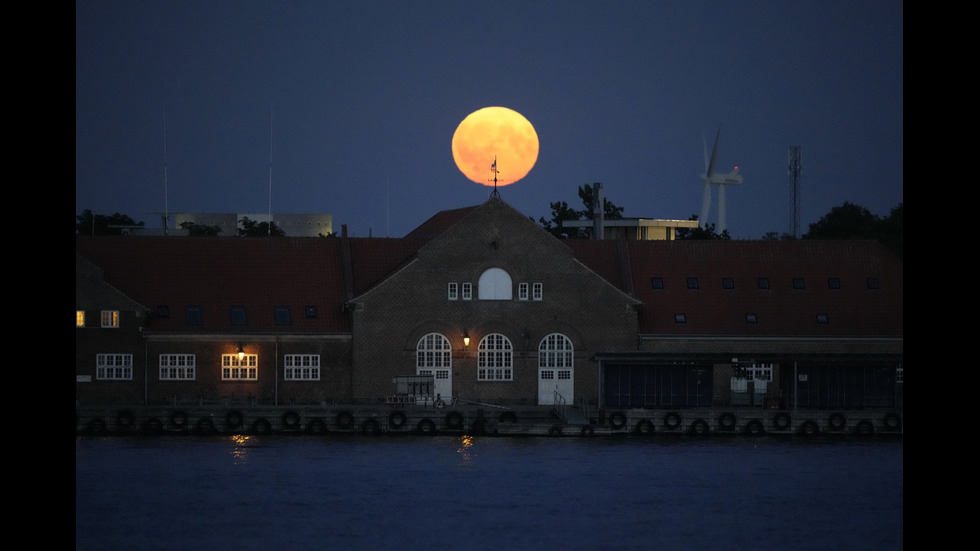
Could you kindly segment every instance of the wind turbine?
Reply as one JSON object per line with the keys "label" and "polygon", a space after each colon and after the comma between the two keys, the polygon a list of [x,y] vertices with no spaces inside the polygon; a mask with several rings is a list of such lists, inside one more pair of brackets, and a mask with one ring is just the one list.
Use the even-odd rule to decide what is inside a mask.
{"label": "wind turbine", "polygon": [[739,173],[739,169],[736,165],[733,171],[728,173],[716,173],[715,168],[718,152],[718,146],[720,135],[720,127],[719,127],[709,160],[705,142],[705,173],[701,175],[704,186],[700,223],[702,228],[707,227],[711,203],[711,184],[718,185],[718,214],[716,232],[721,233],[727,230],[725,185],[741,184],[743,179]]}

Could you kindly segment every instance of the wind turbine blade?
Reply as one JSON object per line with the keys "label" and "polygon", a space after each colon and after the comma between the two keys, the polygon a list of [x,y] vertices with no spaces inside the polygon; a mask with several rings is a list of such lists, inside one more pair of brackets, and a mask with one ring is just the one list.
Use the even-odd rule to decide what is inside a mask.
{"label": "wind turbine blade", "polygon": [[706,173],[709,179],[713,173],[714,169],[717,160],[719,137],[720,139],[720,126],[719,128],[714,143],[709,165]]}
{"label": "wind turbine blade", "polygon": [[705,179],[700,219],[699,220],[700,227],[706,227],[708,223],[708,218],[710,210],[711,200],[711,187],[710,180]]}

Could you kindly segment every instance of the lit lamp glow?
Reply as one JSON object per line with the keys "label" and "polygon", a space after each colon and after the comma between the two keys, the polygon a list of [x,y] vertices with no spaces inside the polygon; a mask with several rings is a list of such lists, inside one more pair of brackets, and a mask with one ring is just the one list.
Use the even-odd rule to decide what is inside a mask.
{"label": "lit lamp glow", "polygon": [[468,348],[468,347],[470,343],[470,338],[467,332],[464,332],[463,338],[464,346]]}
{"label": "lit lamp glow", "polygon": [[238,354],[238,358],[240,362],[243,360],[244,354],[243,345],[239,343],[237,354]]}

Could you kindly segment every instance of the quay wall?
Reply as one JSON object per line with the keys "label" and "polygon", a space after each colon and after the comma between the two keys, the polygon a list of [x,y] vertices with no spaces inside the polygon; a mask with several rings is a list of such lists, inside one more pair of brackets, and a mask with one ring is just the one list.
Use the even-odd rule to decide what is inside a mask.
{"label": "quay wall", "polygon": [[543,406],[509,409],[464,407],[438,408],[412,405],[398,408],[358,405],[334,405],[330,406],[201,406],[181,407],[159,406],[76,406],[76,435],[171,434],[211,435],[232,434],[362,434],[366,435],[431,434],[456,434],[518,436],[574,436],[675,435],[681,436],[738,435],[748,436],[777,435],[815,436],[819,435],[904,436],[904,412],[887,410],[809,410],[799,411],[752,408],[705,408],[666,410],[637,409],[598,411],[586,419],[580,413],[562,418],[552,408]]}

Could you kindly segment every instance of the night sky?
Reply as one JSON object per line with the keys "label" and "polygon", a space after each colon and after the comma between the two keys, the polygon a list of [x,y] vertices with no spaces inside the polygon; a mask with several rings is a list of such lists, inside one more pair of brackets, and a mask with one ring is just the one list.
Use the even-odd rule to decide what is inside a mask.
{"label": "night sky", "polygon": [[456,127],[469,113],[490,105],[517,110],[533,124],[540,139],[539,160],[526,179],[499,189],[503,200],[534,219],[550,217],[549,203],[563,200],[579,210],[578,186],[602,181],[605,195],[629,217],[684,219],[700,213],[705,149],[721,126],[719,170],[739,165],[744,183],[728,189],[728,230],[734,239],[751,239],[792,230],[788,147],[802,147],[801,230],[847,200],[884,217],[903,200],[903,2],[889,0],[539,1],[83,0],[76,3],[76,215],[87,209],[99,214],[123,213],[156,229],[162,226],[158,212],[331,213],[336,231],[345,223],[351,236],[401,237],[439,211],[483,203],[492,189],[469,181],[452,161],[451,140]]}

